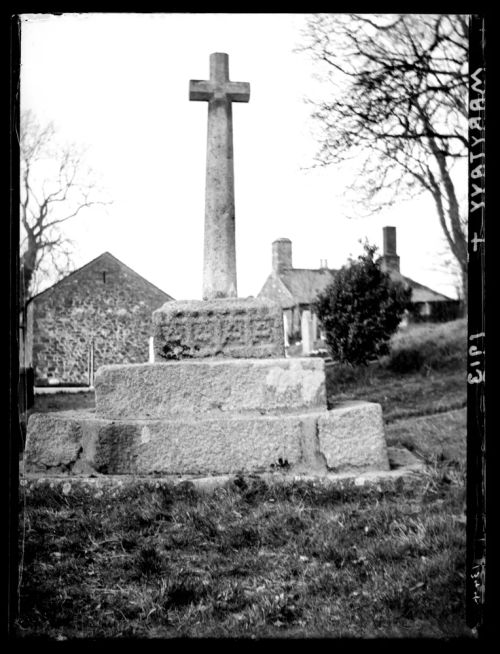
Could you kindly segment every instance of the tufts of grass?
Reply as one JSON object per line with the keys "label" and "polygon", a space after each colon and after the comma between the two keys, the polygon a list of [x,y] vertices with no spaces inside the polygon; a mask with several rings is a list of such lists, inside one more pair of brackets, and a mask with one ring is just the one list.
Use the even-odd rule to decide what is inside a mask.
{"label": "tufts of grass", "polygon": [[414,324],[398,331],[391,340],[391,354],[386,365],[395,372],[409,372],[421,369],[441,371],[446,370],[465,370],[466,361],[467,339],[466,318],[444,323],[432,323]]}
{"label": "tufts of grass", "polygon": [[405,447],[432,465],[436,460],[445,461],[465,467],[467,434],[466,425],[466,408],[432,415],[409,419],[402,419],[387,425],[385,429],[386,438],[388,445]]}
{"label": "tufts of grass", "polygon": [[440,325],[417,325],[395,336],[393,352],[418,351],[425,361],[416,371],[395,375],[383,361],[360,368],[327,366],[329,399],[364,399],[382,403],[388,444],[407,447],[427,462],[425,471],[410,477],[359,486],[347,481],[329,487],[318,482],[267,483],[257,476],[236,476],[232,484],[209,495],[197,493],[192,483],[173,486],[153,480],[113,486],[101,481],[94,487],[71,480],[55,484],[27,482],[20,496],[21,542],[19,635],[51,638],[170,637],[433,637],[471,636],[464,623],[465,547],[465,428],[463,359],[456,356],[465,339],[465,321]]}
{"label": "tufts of grass", "polygon": [[381,403],[387,421],[413,415],[423,415],[442,410],[452,410],[466,405],[465,367],[466,363],[466,321],[462,319],[453,322],[434,324],[415,324],[398,331],[391,340],[391,354],[366,366],[352,366],[345,364],[330,364],[326,366],[327,395],[331,406],[338,400],[349,399],[362,399]]}
{"label": "tufts of grass", "polygon": [[128,637],[355,637],[432,635],[440,638],[468,634],[463,622],[463,594],[465,555],[464,480],[438,460],[423,474],[359,487],[347,481],[334,487],[308,482],[268,484],[251,477],[237,479],[233,486],[216,490],[212,496],[145,480],[120,489],[112,486],[90,489],[76,483],[66,495],[44,483],[28,483],[23,489],[25,535],[18,635],[43,635],[51,638]]}
{"label": "tufts of grass", "polygon": [[378,365],[357,368],[349,373],[355,375],[355,381],[347,381],[349,377],[344,378],[340,365],[335,371],[327,370],[326,385],[328,404],[333,408],[338,401],[351,400],[364,400],[381,404],[385,421],[388,423],[405,418],[427,415],[466,407],[466,391],[465,374],[462,370],[458,371],[454,370],[441,372],[425,371],[422,367],[421,371],[397,375]]}
{"label": "tufts of grass", "polygon": [[389,370],[396,373],[404,373],[420,371],[423,367],[426,361],[423,353],[418,348],[410,347],[393,351],[390,356],[386,365]]}

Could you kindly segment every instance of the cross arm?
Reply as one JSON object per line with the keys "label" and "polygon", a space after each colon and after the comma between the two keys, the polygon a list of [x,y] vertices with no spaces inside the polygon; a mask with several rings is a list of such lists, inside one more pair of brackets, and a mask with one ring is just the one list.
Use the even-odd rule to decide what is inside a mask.
{"label": "cross arm", "polygon": [[198,80],[190,80],[189,87],[189,100],[196,101],[209,101],[213,94],[213,87],[210,81]]}
{"label": "cross arm", "polygon": [[250,97],[250,84],[245,82],[227,82],[226,87],[226,91],[228,95],[233,102],[248,102]]}
{"label": "cross arm", "polygon": [[190,80],[189,91],[189,99],[195,101],[209,101],[216,95],[223,94],[229,99],[234,102],[248,102],[250,97],[250,84],[245,82],[232,82],[228,81],[222,84],[217,84],[210,80]]}

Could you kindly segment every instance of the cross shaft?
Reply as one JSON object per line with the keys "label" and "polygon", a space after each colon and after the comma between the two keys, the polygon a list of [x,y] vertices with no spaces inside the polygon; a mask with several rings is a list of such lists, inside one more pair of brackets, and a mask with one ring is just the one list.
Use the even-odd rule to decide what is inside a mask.
{"label": "cross shaft", "polygon": [[203,276],[203,299],[211,299],[237,296],[235,234],[234,175],[232,125],[232,102],[248,102],[250,95],[250,84],[243,82],[230,82],[229,77],[228,55],[223,53],[212,53],[210,57],[210,80],[191,80],[189,87],[189,99],[195,101],[208,101],[207,152],[205,206],[204,259]]}

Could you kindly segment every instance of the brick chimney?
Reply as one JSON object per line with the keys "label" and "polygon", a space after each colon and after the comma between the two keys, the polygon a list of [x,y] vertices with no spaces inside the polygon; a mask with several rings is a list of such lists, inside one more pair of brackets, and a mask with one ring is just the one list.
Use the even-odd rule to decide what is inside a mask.
{"label": "brick chimney", "polygon": [[292,268],[292,243],[290,239],[286,238],[282,238],[275,240],[272,244],[272,268],[274,273],[278,274],[287,269]]}
{"label": "brick chimney", "polygon": [[385,226],[383,229],[383,243],[382,270],[387,271],[394,270],[398,272],[400,271],[400,258],[397,254],[396,245],[396,228],[392,226]]}

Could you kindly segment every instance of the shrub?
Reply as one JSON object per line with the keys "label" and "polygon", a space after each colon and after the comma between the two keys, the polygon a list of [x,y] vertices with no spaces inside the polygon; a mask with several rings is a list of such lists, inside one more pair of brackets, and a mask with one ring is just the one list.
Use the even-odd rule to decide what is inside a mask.
{"label": "shrub", "polygon": [[377,248],[366,243],[364,247],[364,254],[360,255],[357,260],[352,260],[338,271],[332,283],[318,296],[315,304],[317,313],[326,334],[327,345],[332,357],[341,363],[358,364],[365,364],[370,360],[388,353],[388,342],[400,323],[401,318],[410,301],[411,290],[406,288],[400,283],[392,281],[388,273],[382,271],[379,260],[373,260]]}

